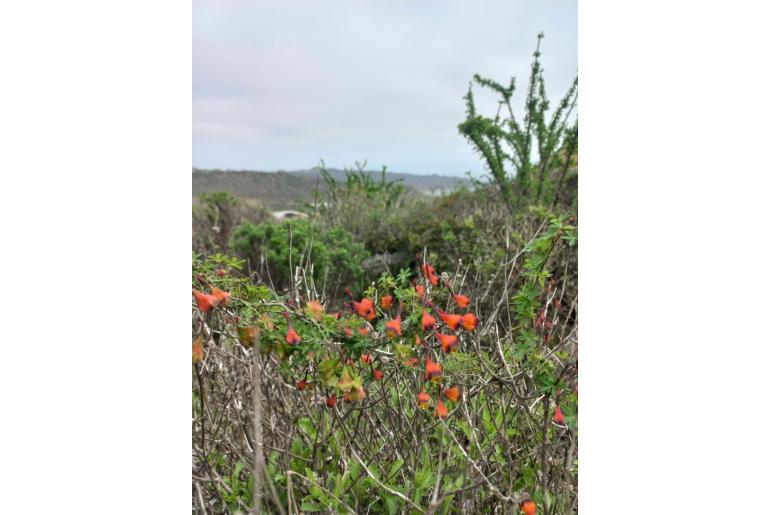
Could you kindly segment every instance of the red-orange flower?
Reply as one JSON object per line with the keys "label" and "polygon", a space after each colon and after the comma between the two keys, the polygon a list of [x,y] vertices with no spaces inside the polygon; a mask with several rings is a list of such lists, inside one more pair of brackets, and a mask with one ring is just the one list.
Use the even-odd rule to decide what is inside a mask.
{"label": "red-orange flower", "polygon": [[293,328],[289,326],[285,339],[286,343],[290,345],[295,345],[300,344],[301,338]]}
{"label": "red-orange flower", "polygon": [[520,508],[521,512],[525,515],[536,515],[536,504],[530,499],[524,499],[520,504]]}
{"label": "red-orange flower", "polygon": [[302,391],[306,388],[308,383],[304,380],[300,380],[296,382],[296,386],[298,390]]}
{"label": "red-orange flower", "polygon": [[385,325],[385,329],[386,333],[389,338],[393,338],[397,336],[401,336],[402,332],[401,331],[401,319],[400,315],[395,318],[389,321]]}
{"label": "red-orange flower", "polygon": [[419,284],[418,284],[416,285],[415,286],[415,291],[417,292],[418,296],[420,299],[424,299],[425,295],[425,289],[423,285]]}
{"label": "red-orange flower", "polygon": [[215,306],[224,305],[227,303],[230,297],[230,293],[222,290],[216,287],[212,286],[211,288],[212,292],[212,296],[216,298]]}
{"label": "red-orange flower", "polygon": [[417,365],[418,358],[414,357],[413,357],[403,362],[403,364],[408,367],[412,368]]}
{"label": "red-orange flower", "polygon": [[456,351],[459,344],[458,339],[456,335],[449,335],[438,333],[435,333],[441,344],[442,351],[446,353],[452,352]]}
{"label": "red-orange flower", "polygon": [[346,338],[350,338],[353,336],[353,332],[352,328],[346,326],[344,329],[344,334]]}
{"label": "red-orange flower", "polygon": [[337,398],[334,394],[327,398],[326,402],[326,406],[330,408],[334,407],[337,402]]}
{"label": "red-orange flower", "polygon": [[324,313],[324,309],[320,301],[316,300],[312,300],[307,303],[307,308],[312,318],[316,320],[320,320]]}
{"label": "red-orange flower", "polygon": [[470,298],[464,295],[458,294],[454,294],[453,297],[455,301],[459,308],[464,309],[469,305],[470,299]]}
{"label": "red-orange flower", "polygon": [[430,402],[430,396],[424,391],[423,391],[417,395],[417,401],[420,408],[424,409],[428,407]]}
{"label": "red-orange flower", "polygon": [[374,308],[374,304],[372,300],[364,297],[361,302],[357,302],[354,300],[351,301],[354,309],[357,314],[363,318],[369,321],[373,320],[376,316]]}
{"label": "red-orange flower", "polygon": [[206,294],[197,290],[193,289],[191,293],[195,296],[198,306],[199,310],[204,313],[211,311],[214,307],[218,305],[218,299],[213,295]]}
{"label": "red-orange flower", "polygon": [[358,328],[358,332],[363,336],[366,336],[369,332],[369,328],[365,326]]}
{"label": "red-orange flower", "polygon": [[434,382],[440,381],[443,372],[442,368],[440,364],[433,362],[428,356],[426,363],[425,380],[430,380]]}
{"label": "red-orange flower", "polygon": [[192,344],[192,361],[197,362],[202,360],[204,355],[202,341],[199,336]]}
{"label": "red-orange flower", "polygon": [[362,362],[367,364],[372,362],[372,359],[370,354],[362,354],[361,357]]}
{"label": "red-orange flower", "polygon": [[435,309],[441,319],[451,330],[455,331],[460,325],[462,323],[463,317],[462,315],[454,314],[448,314],[439,308]]}
{"label": "red-orange flower", "polygon": [[477,327],[478,323],[478,318],[472,313],[468,313],[462,316],[462,324],[464,329],[468,331],[473,331]]}
{"label": "red-orange flower", "polygon": [[424,311],[422,315],[421,323],[423,331],[427,331],[435,329],[436,319],[430,315],[427,311]]}
{"label": "red-orange flower", "polygon": [[383,309],[389,309],[392,305],[393,300],[393,296],[391,295],[386,295],[381,298],[381,305]]}
{"label": "red-orange flower", "polygon": [[351,401],[355,401],[364,399],[366,396],[366,392],[362,385],[361,387],[356,388],[352,389],[349,393],[349,398]]}
{"label": "red-orange flower", "polygon": [[565,421],[565,419],[559,405],[557,404],[554,411],[553,420],[556,424],[563,425],[564,425]]}
{"label": "red-orange flower", "polygon": [[435,272],[435,268],[431,265],[426,262],[422,267],[422,271],[424,275],[429,281],[432,286],[437,286],[439,281],[438,277]]}
{"label": "red-orange flower", "polygon": [[446,407],[440,399],[437,399],[435,413],[434,411],[434,416],[441,417],[439,418],[444,418],[448,415],[448,411]]}
{"label": "red-orange flower", "polygon": [[384,375],[382,371],[378,369],[375,369],[373,372],[374,379],[377,381],[381,381],[383,379],[383,375]]}
{"label": "red-orange flower", "polygon": [[444,396],[449,400],[453,402],[457,402],[460,398],[460,391],[459,387],[453,387],[445,390],[444,391]]}

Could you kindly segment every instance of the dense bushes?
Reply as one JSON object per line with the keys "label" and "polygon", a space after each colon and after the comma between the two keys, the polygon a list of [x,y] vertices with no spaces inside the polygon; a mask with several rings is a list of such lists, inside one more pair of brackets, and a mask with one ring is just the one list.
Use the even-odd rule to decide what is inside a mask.
{"label": "dense bushes", "polygon": [[335,285],[344,284],[358,287],[363,279],[363,270],[360,263],[368,256],[363,244],[355,242],[352,235],[342,227],[321,228],[305,220],[300,219],[277,223],[266,223],[255,225],[249,222],[244,222],[237,226],[233,232],[230,244],[231,249],[249,262],[251,269],[265,282],[270,282],[278,288],[287,287],[290,283],[296,267],[309,272],[311,277],[321,290],[328,283]]}
{"label": "dense bushes", "polygon": [[522,501],[531,497],[543,513],[567,513],[575,509],[577,472],[577,382],[575,325],[571,316],[575,304],[564,297],[574,278],[552,275],[560,252],[575,254],[575,228],[562,216],[537,229],[526,246],[509,250],[498,265],[503,277],[519,276],[516,287],[508,281],[501,289],[461,287],[463,277],[425,265],[396,277],[386,274],[362,298],[356,297],[338,314],[316,299],[300,301],[277,295],[239,275],[234,261],[219,257],[194,261],[194,288],[225,298],[220,289],[233,295],[217,308],[197,303],[193,315],[194,409],[194,502],[214,511],[250,511],[256,499],[270,513],[328,512],[351,513],[479,513],[510,512]]}
{"label": "dense bushes", "polygon": [[193,250],[205,254],[210,254],[218,252],[225,252],[229,250],[228,244],[231,232],[235,226],[245,220],[254,223],[259,223],[268,218],[268,214],[264,207],[260,205],[247,204],[245,201],[225,192],[215,192],[200,195],[193,207],[192,215],[193,227]]}

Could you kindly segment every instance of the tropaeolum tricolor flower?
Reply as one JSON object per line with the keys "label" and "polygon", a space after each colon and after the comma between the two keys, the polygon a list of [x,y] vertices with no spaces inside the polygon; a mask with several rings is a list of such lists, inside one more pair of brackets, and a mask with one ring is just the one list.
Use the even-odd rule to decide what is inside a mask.
{"label": "tropaeolum tricolor flower", "polygon": [[[442,386],[445,372],[441,362],[449,353],[459,352],[464,336],[478,327],[479,317],[467,310],[470,305],[470,297],[454,291],[445,277],[442,282],[434,266],[426,261],[419,264],[419,278],[411,284],[417,295],[397,288],[382,296],[374,289],[356,298],[349,289],[344,289],[348,297],[342,310],[329,313],[319,299],[291,301],[285,302],[286,325],[277,324],[275,311],[264,311],[255,315],[225,311],[225,323],[236,325],[239,341],[248,349],[261,339],[271,343],[283,360],[296,355],[290,363],[297,363],[296,375],[289,384],[296,385],[297,394],[316,396],[321,391],[321,403],[330,408],[337,408],[339,399],[349,402],[366,402],[369,388],[384,390],[405,374],[422,376],[422,386],[415,394],[417,408],[433,407],[432,415],[442,419],[450,416],[446,403],[458,403],[462,400],[460,386]],[[192,290],[198,308],[203,314],[228,305],[231,294],[200,279],[210,292]],[[200,343],[193,346],[193,360],[200,361],[203,357],[203,347]],[[402,373],[389,374],[390,366],[404,367]],[[558,405],[553,420],[562,424]],[[433,303],[442,298],[442,307]],[[373,395],[376,403],[383,396]]]}
{"label": "tropaeolum tricolor flower", "polygon": [[444,353],[454,352],[457,351],[457,347],[459,346],[459,341],[457,335],[451,335],[436,333],[436,336],[441,344],[441,348]]}
{"label": "tropaeolum tricolor flower", "polygon": [[450,314],[445,312],[439,308],[436,308],[437,313],[442,321],[450,330],[455,331],[459,328],[463,321],[463,315],[455,314]]}
{"label": "tropaeolum tricolor flower", "polygon": [[192,293],[196,300],[199,310],[203,313],[209,312],[218,305],[218,300],[216,296],[210,294],[206,294],[193,288]]}

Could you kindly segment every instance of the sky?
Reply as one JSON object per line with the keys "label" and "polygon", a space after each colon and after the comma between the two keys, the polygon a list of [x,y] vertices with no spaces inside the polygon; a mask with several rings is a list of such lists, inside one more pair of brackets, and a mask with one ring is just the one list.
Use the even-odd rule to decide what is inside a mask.
{"label": "sky", "polygon": [[[547,94],[553,106],[566,91],[577,73],[577,2],[573,0],[487,0],[476,2],[457,0],[387,1],[361,0],[193,0],[193,90],[192,121],[193,167],[241,170],[298,170],[316,166],[322,158],[328,167],[353,167],[356,161],[367,161],[369,170],[385,166],[393,172],[463,176],[469,170],[475,177],[486,173],[482,162],[456,128],[465,118],[464,96],[474,72],[506,84],[512,75],[518,79],[513,102],[520,113],[538,32],[546,33],[541,48]],[[496,99],[473,88],[480,112],[494,116]]]}

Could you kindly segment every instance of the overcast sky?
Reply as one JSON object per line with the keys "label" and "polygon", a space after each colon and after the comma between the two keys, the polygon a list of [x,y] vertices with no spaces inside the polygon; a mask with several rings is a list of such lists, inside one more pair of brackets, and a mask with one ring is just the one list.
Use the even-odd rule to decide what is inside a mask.
{"label": "overcast sky", "polygon": [[[421,1],[327,0],[193,0],[193,167],[203,168],[266,170],[310,168],[323,158],[329,167],[353,166],[355,160],[367,160],[371,169],[386,165],[390,171],[456,175],[485,173],[480,160],[456,130],[464,115],[463,97],[474,72],[505,83],[514,74],[519,86],[513,101],[520,109],[538,32],[543,31],[542,58],[548,95],[553,104],[566,91],[577,72],[577,2],[573,0],[425,0]],[[477,99],[489,111],[494,109],[492,96]]]}

